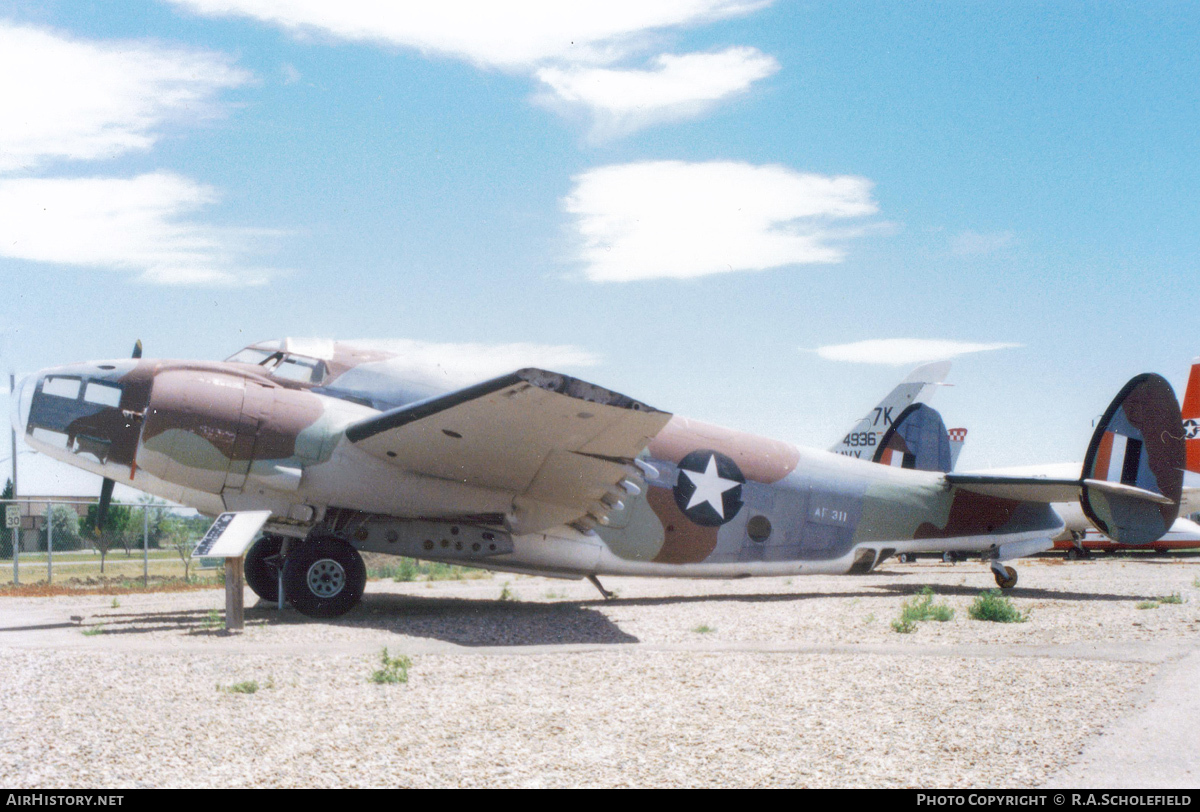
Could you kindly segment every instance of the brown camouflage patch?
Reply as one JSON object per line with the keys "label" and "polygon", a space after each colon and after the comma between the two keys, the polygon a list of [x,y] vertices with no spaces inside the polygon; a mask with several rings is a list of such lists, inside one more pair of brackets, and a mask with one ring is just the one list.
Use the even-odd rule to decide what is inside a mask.
{"label": "brown camouflage patch", "polygon": [[946,538],[979,535],[986,535],[1002,528],[1007,525],[1020,501],[984,495],[960,489],[955,489],[950,512],[945,527],[939,528],[931,522],[923,522],[914,533],[913,539]]}
{"label": "brown camouflage patch", "polygon": [[798,448],[787,443],[675,416],[649,444],[649,451],[653,457],[677,464],[689,453],[700,448],[718,451],[733,459],[747,479],[770,484],[782,479],[795,469],[800,457]]}
{"label": "brown camouflage patch", "polygon": [[650,487],[646,495],[647,502],[658,517],[664,529],[664,543],[653,561],[658,563],[681,564],[697,563],[705,560],[716,548],[718,537],[718,527],[703,527],[692,522],[679,509],[670,489]]}

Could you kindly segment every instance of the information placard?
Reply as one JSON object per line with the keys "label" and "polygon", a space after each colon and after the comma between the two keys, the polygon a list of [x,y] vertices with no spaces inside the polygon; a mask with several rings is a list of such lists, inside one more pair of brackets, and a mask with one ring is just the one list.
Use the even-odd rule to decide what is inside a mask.
{"label": "information placard", "polygon": [[222,513],[218,517],[192,552],[191,558],[240,558],[246,551],[262,527],[271,516],[271,510]]}

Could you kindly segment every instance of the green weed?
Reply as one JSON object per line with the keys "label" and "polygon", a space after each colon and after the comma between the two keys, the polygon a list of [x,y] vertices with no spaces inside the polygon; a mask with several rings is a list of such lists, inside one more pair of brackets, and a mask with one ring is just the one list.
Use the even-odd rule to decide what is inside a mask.
{"label": "green weed", "polygon": [[1026,622],[1029,616],[1029,612],[1022,613],[1014,606],[1009,598],[1003,595],[997,590],[993,589],[980,594],[968,609],[969,616],[975,620],[1006,623],[1015,623]]}
{"label": "green weed", "polygon": [[381,651],[381,667],[373,672],[371,680],[378,684],[389,684],[408,683],[408,670],[411,665],[411,659],[404,655],[390,656],[386,647]]}
{"label": "green weed", "polygon": [[922,621],[948,622],[954,617],[954,610],[946,604],[933,604],[933,590],[929,587],[925,587],[917,597],[903,603],[900,616],[891,625],[894,631],[901,633],[910,633],[916,630],[916,623]]}

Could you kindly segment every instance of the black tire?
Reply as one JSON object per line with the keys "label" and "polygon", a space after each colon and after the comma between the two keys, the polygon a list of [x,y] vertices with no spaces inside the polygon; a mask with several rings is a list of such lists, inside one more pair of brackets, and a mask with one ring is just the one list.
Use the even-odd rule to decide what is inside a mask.
{"label": "black tire", "polygon": [[283,578],[286,600],[301,613],[315,618],[331,618],[345,614],[360,601],[366,582],[366,568],[360,555],[349,543],[334,537],[324,537],[303,542],[290,549],[284,563]]}
{"label": "black tire", "polygon": [[957,556],[955,552],[951,551],[945,551],[942,558],[943,562],[952,564],[957,563]]}
{"label": "black tire", "polygon": [[252,545],[245,557],[244,566],[245,581],[260,599],[270,602],[278,602],[278,556],[282,547],[283,538],[272,535],[265,535]]}
{"label": "black tire", "polygon": [[1002,590],[1008,590],[1014,588],[1018,580],[1018,574],[1014,568],[1005,566],[1006,577],[1001,577],[999,573],[993,571],[994,576],[997,584]]}
{"label": "black tire", "polygon": [[1072,561],[1078,560],[1081,558],[1081,554],[1077,548],[1072,547],[1067,550],[1066,555],[1066,559]]}

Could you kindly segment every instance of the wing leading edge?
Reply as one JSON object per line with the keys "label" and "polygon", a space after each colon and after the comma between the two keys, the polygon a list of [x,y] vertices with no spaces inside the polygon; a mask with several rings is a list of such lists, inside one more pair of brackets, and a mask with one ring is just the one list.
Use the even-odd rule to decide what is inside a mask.
{"label": "wing leading edge", "polygon": [[638,492],[638,473],[632,462],[673,415],[607,389],[568,376],[539,369],[528,368],[443,395],[394,409],[355,423],[345,431],[348,440],[371,455],[414,473],[513,494],[513,508],[508,520],[513,532],[530,533],[567,523],[601,524],[625,492]]}

